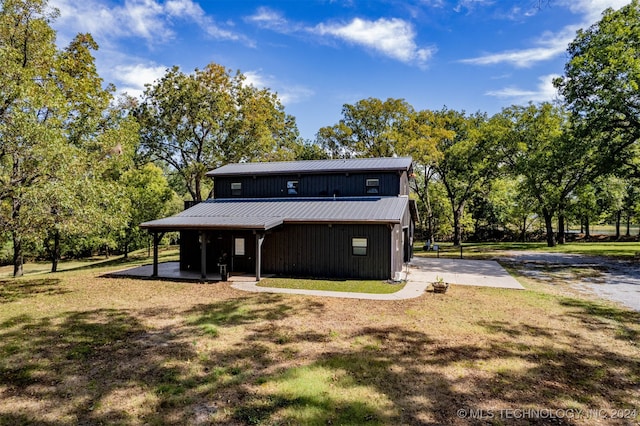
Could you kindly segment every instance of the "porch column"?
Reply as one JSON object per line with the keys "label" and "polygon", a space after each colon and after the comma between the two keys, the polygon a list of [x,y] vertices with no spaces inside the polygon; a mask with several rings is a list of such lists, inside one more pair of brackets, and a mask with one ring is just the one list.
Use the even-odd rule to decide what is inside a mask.
{"label": "porch column", "polygon": [[256,281],[260,281],[261,277],[261,262],[262,258],[261,249],[264,239],[265,234],[256,234]]}
{"label": "porch column", "polygon": [[158,238],[158,233],[157,231],[153,231],[153,262],[152,277],[157,277],[158,275],[158,247],[160,238]]}
{"label": "porch column", "polygon": [[204,279],[206,278],[207,270],[206,262],[207,256],[207,248],[206,250],[208,233],[205,231],[201,231],[199,237],[200,237],[201,255],[201,278]]}

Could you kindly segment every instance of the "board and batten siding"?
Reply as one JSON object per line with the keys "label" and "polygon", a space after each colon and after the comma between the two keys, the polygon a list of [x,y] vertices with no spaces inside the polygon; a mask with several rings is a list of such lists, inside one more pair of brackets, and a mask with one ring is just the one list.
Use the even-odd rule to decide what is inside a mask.
{"label": "board and batten siding", "polygon": [[[340,174],[325,174],[313,175],[309,174],[291,175],[285,175],[216,177],[214,188],[214,198],[257,198],[292,197],[321,197],[326,196],[330,197],[334,195],[341,197],[364,196],[385,196],[408,195],[409,189],[407,173],[403,172],[399,173],[395,172],[379,172]],[[366,194],[366,179],[379,179],[379,192],[375,194]],[[234,196],[231,191],[231,184],[236,182],[242,184],[242,195]],[[297,194],[288,194],[287,181],[298,181]]]}
{"label": "board and batten siding", "polygon": [[[394,277],[391,262],[391,232],[388,225],[380,224],[290,224],[277,231],[266,234],[263,245],[263,273],[305,277],[330,278],[389,279]],[[352,254],[352,238],[367,237],[367,256],[361,256]]]}

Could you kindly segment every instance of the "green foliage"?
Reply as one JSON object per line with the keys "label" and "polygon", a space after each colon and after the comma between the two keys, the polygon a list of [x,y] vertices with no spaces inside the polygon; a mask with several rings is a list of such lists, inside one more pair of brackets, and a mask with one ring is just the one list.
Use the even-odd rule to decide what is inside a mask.
{"label": "green foliage", "polygon": [[125,257],[130,250],[142,247],[146,241],[147,233],[138,227],[140,223],[160,218],[165,215],[175,213],[168,210],[169,204],[174,198],[174,193],[170,188],[166,179],[161,169],[152,163],[148,163],[140,168],[129,170],[122,175],[121,182],[126,192],[126,198],[131,202],[129,219],[121,239],[121,244]]}
{"label": "green foliage", "polygon": [[211,63],[202,70],[196,69],[193,74],[185,74],[176,67],[171,68],[161,79],[147,89],[143,100],[136,113],[141,125],[142,153],[153,159],[165,163],[173,173],[177,174],[193,200],[199,201],[206,197],[203,181],[207,171],[227,163],[256,160],[293,158],[298,135],[294,119],[284,113],[284,108],[275,94],[246,84],[244,76],[239,72],[233,75],[224,67]]}
{"label": "green foliage", "polygon": [[413,108],[405,100],[389,98],[384,102],[376,98],[369,98],[358,101],[355,105],[347,104],[343,105],[342,113],[343,117],[338,124],[322,128],[318,131],[317,138],[319,144],[335,158],[366,157],[390,157],[394,155],[403,155],[403,148],[406,144],[406,137],[403,128],[409,117],[413,112]]}
{"label": "green foliage", "polygon": [[573,125],[578,138],[584,140],[595,146],[594,152],[599,154],[593,158],[601,172],[605,173],[620,165],[628,162],[628,154],[640,138],[640,3],[636,0],[616,11],[608,9],[604,12],[601,20],[586,30],[580,30],[568,49],[569,59],[565,66],[565,75],[555,81],[571,112]]}

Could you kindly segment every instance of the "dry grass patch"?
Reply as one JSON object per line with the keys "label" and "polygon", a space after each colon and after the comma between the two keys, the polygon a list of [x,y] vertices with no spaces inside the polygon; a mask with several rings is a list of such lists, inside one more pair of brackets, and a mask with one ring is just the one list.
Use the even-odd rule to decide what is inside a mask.
{"label": "dry grass patch", "polygon": [[[570,296],[531,279],[522,279],[529,291],[520,291],[454,286],[444,296],[428,292],[418,299],[385,302],[290,295],[242,293],[225,284],[190,284],[160,281],[102,278],[103,270],[85,270],[0,282],[0,424],[133,424],[467,424],[476,422],[457,416],[458,409],[639,409],[640,359],[638,341],[640,314],[597,301]],[[631,424],[639,419],[584,418],[564,422],[577,425]],[[485,425],[544,423],[496,417],[484,421]]]}

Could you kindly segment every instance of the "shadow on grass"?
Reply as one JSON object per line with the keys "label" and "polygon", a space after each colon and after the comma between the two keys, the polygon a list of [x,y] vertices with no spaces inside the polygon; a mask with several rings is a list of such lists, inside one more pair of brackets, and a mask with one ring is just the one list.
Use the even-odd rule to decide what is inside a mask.
{"label": "shadow on grass", "polygon": [[637,343],[640,339],[640,312],[618,308],[602,302],[591,301],[571,298],[563,298],[560,303],[564,306],[577,309],[571,311],[569,315],[573,316],[579,319],[588,327],[592,328],[613,323],[617,328],[617,338],[630,341]]}
{"label": "shadow on grass", "polygon": [[[561,325],[544,327],[531,323],[484,321],[472,324],[486,331],[479,340],[449,338],[413,324],[352,326],[336,334],[320,325],[328,311],[323,303],[314,299],[273,294],[263,294],[205,303],[184,311],[157,308],[140,311],[101,309],[66,313],[59,316],[35,319],[23,313],[0,323],[0,388],[4,402],[0,408],[0,424],[323,424],[474,424],[474,420],[458,418],[457,409],[478,409],[496,401],[505,409],[557,409],[583,404],[589,408],[603,408],[604,402],[616,408],[631,408],[640,378],[640,363],[637,357],[625,356],[593,340],[587,340],[563,329]],[[573,314],[593,319],[606,313],[573,303]],[[527,421],[494,419],[497,424],[548,424],[544,419]],[[619,313],[619,320],[636,320]],[[573,419],[562,419],[565,424],[574,424]],[[349,300],[343,308],[358,304]]]}
{"label": "shadow on grass", "polygon": [[17,278],[19,279],[0,280],[0,304],[12,302],[31,297],[42,295],[42,296],[59,295],[67,293],[68,291],[60,287],[61,281],[55,278],[32,279],[24,278]]}

